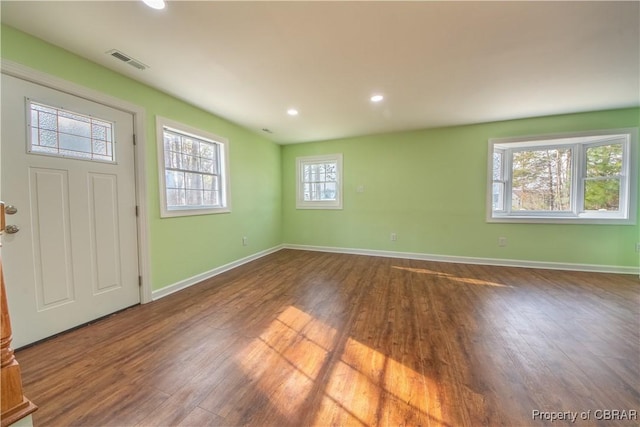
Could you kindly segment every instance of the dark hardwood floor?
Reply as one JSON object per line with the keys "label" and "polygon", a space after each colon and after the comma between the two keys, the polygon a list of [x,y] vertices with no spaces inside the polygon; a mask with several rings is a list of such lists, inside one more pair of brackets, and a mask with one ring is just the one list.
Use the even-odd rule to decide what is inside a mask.
{"label": "dark hardwood floor", "polygon": [[[466,265],[337,254],[283,250],[147,305],[136,307],[16,353],[23,370],[25,394],[41,408],[34,415],[35,426],[172,426],[239,425],[272,426],[332,425],[437,426],[638,426],[640,404],[640,282],[637,276]],[[577,421],[549,419],[561,411],[564,418],[576,413]]]}

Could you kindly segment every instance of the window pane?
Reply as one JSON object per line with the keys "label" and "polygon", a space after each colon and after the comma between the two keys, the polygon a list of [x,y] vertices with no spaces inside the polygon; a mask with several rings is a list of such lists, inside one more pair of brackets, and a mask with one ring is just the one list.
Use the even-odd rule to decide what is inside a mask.
{"label": "window pane", "polygon": [[58,147],[57,133],[54,131],[41,130],[36,138],[37,144],[38,145],[49,147]]}
{"label": "window pane", "polygon": [[57,131],[57,116],[54,114],[46,113],[42,112],[38,112],[38,120],[32,123],[38,123],[38,128],[43,129]]}
{"label": "window pane", "polygon": [[321,194],[324,190],[324,184],[322,183],[313,183],[312,186],[312,194],[311,196],[312,200],[321,200]]}
{"label": "window pane", "polygon": [[336,173],[336,165],[334,164],[329,164],[325,165],[325,171],[326,175],[325,176],[325,180],[331,182],[335,182],[337,174]]}
{"label": "window pane", "polygon": [[203,205],[212,206],[218,206],[219,202],[218,204],[217,192],[211,191],[203,191]]}
{"label": "window pane", "polygon": [[200,171],[205,173],[209,173],[211,174],[216,173],[213,160],[205,159],[201,159],[200,167]]}
{"label": "window pane", "polygon": [[55,115],[57,112],[56,108],[46,106],[42,104],[32,103],[31,106],[31,110],[33,111],[50,113]]}
{"label": "window pane", "polygon": [[620,179],[600,179],[598,180],[585,180],[585,192],[584,209],[590,211],[620,211]]}
{"label": "window pane", "polygon": [[85,116],[78,114],[73,113],[69,111],[59,110],[57,110],[57,113],[60,119],[68,119],[72,121],[89,123],[92,119],[88,116]]}
{"label": "window pane", "polygon": [[107,144],[103,141],[97,140],[93,140],[93,150],[94,154],[101,155],[106,155],[107,153]]}
{"label": "window pane", "polygon": [[325,184],[321,197],[322,200],[335,200],[336,198],[336,183],[334,182],[329,182]]}
{"label": "window pane", "polygon": [[203,184],[202,179],[202,175],[200,174],[190,173],[186,173],[185,176],[185,185],[186,189],[202,189]]}
{"label": "window pane", "polygon": [[200,190],[186,190],[186,204],[190,206],[197,206],[202,205],[202,191]]}
{"label": "window pane", "polygon": [[307,183],[306,182],[303,186],[303,200],[306,201],[311,201],[311,184]]}
{"label": "window pane", "polygon": [[317,179],[318,171],[317,165],[313,164],[314,165],[308,165],[308,177],[305,178],[305,181],[311,182],[316,180]]}
{"label": "window pane", "polygon": [[76,135],[61,134],[59,136],[59,145],[60,149],[75,151],[90,154],[92,149],[91,144],[91,139]]}
{"label": "window pane", "polygon": [[211,205],[214,206],[220,206],[222,205],[221,201],[220,192],[218,191],[213,191],[215,192],[211,192],[211,198],[212,202]]}
{"label": "window pane", "polygon": [[167,161],[167,165],[166,166],[171,168],[178,169],[182,169],[182,156],[181,154],[177,152],[170,151],[166,153],[165,154]]}
{"label": "window pane", "polygon": [[199,143],[190,138],[185,138],[183,139],[182,148],[183,152],[190,155],[194,156],[198,156],[199,154]]}
{"label": "window pane", "polygon": [[167,188],[175,188],[179,189],[184,188],[184,173],[177,171],[165,171],[166,180],[166,184]]}
{"label": "window pane", "polygon": [[623,157],[623,148],[622,144],[612,144],[610,145],[596,146],[587,148],[586,155],[587,177],[602,177],[619,175],[622,171]]}
{"label": "window pane", "polygon": [[165,150],[169,150],[175,152],[180,152],[181,150],[181,145],[180,138],[179,136],[169,132],[165,132],[164,137],[165,146]]}
{"label": "window pane", "polygon": [[316,197],[316,190],[317,184],[309,184],[309,196],[308,200],[313,201],[313,200],[317,200]]}
{"label": "window pane", "polygon": [[107,128],[108,130],[108,124],[97,122],[93,123],[91,127],[92,131],[92,138],[96,140],[106,141],[109,140],[108,135]]}
{"label": "window pane", "polygon": [[183,153],[181,162],[182,166],[182,169],[192,171],[197,171],[198,169],[198,159],[195,157],[184,154]]}
{"label": "window pane", "polygon": [[200,154],[203,158],[210,159],[214,159],[214,148],[213,144],[209,144],[203,143],[200,148]]}
{"label": "window pane", "polygon": [[502,170],[503,164],[503,153],[501,152],[494,152],[493,155],[493,180],[501,180],[503,179],[502,174],[503,174]]}
{"label": "window pane", "polygon": [[512,210],[531,211],[568,211],[572,210],[571,201],[571,148],[555,148],[549,149],[514,152],[512,162]]}
{"label": "window pane", "polygon": [[89,123],[72,118],[68,117],[59,117],[58,124],[59,132],[74,135],[82,136],[87,138],[91,136],[91,127]]}
{"label": "window pane", "polygon": [[501,182],[499,183],[493,183],[492,206],[492,210],[504,211],[504,188],[505,184]]}
{"label": "window pane", "polygon": [[203,181],[203,189],[208,190],[219,190],[219,178],[218,176],[208,175],[203,175],[202,179]]}
{"label": "window pane", "polygon": [[167,189],[167,205],[172,207],[183,206],[185,205],[185,191],[183,190],[171,189]]}

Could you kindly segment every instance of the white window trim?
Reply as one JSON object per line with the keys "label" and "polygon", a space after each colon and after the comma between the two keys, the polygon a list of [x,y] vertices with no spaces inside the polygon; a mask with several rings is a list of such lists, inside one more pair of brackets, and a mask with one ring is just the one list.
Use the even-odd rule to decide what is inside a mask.
{"label": "white window trim", "polygon": [[[227,139],[211,133],[162,117],[156,115],[156,135],[157,145],[160,200],[161,218],[226,213],[231,212],[230,182],[229,163],[229,143]],[[221,171],[220,175],[222,179],[221,192],[222,207],[211,208],[191,207],[168,208],[166,197],[165,161],[164,150],[164,131],[165,127],[186,135],[190,135],[196,138],[212,141],[219,144],[221,160],[220,163]]]}
{"label": "white window trim", "polygon": [[[522,137],[518,138],[494,138],[489,140],[486,199],[486,221],[490,223],[538,223],[635,225],[637,220],[638,186],[638,128],[623,128],[621,129],[610,129],[571,133]],[[504,170],[511,170],[511,156],[507,155],[507,151],[525,147],[530,148],[558,147],[563,145],[570,146],[575,150],[572,165],[572,200],[573,212],[510,212],[508,208],[502,212],[494,212],[492,208],[493,203],[493,158],[494,148],[504,148],[503,165]],[[584,151],[586,147],[602,145],[606,136],[624,137],[623,150],[623,163],[621,185],[621,206],[620,213],[600,212],[583,212],[584,177],[586,165],[584,163]],[[506,176],[502,179],[507,182],[504,195],[504,206],[511,207],[510,177]],[[576,137],[583,140],[577,142]]]}
{"label": "white window trim", "polygon": [[[296,209],[332,209],[336,210],[343,209],[343,154],[330,154],[328,155],[323,155],[296,157]],[[302,165],[306,163],[322,163],[325,162],[335,162],[337,165],[337,195],[336,200],[310,201],[305,201],[303,192]]]}

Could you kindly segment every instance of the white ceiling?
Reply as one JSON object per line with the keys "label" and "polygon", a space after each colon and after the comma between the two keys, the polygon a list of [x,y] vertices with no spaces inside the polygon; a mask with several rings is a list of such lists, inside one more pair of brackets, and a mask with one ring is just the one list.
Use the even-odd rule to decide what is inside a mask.
{"label": "white ceiling", "polygon": [[[246,2],[170,1],[163,11],[152,10],[139,1],[30,2],[2,0],[1,21],[262,134],[282,144],[369,134],[640,105],[640,2]],[[115,48],[151,67],[142,72],[104,53]],[[385,94],[385,101],[373,105],[368,98],[375,93]],[[301,113],[295,118],[285,113],[292,106]],[[272,135],[260,131],[268,127]]]}

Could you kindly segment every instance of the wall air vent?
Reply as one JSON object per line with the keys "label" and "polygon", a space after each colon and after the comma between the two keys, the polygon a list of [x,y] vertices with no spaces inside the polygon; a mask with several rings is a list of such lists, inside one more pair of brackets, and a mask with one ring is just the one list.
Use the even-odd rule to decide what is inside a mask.
{"label": "wall air vent", "polygon": [[150,67],[141,62],[127,55],[122,52],[115,49],[113,49],[106,52],[108,54],[119,60],[124,62],[140,70],[144,70]]}

